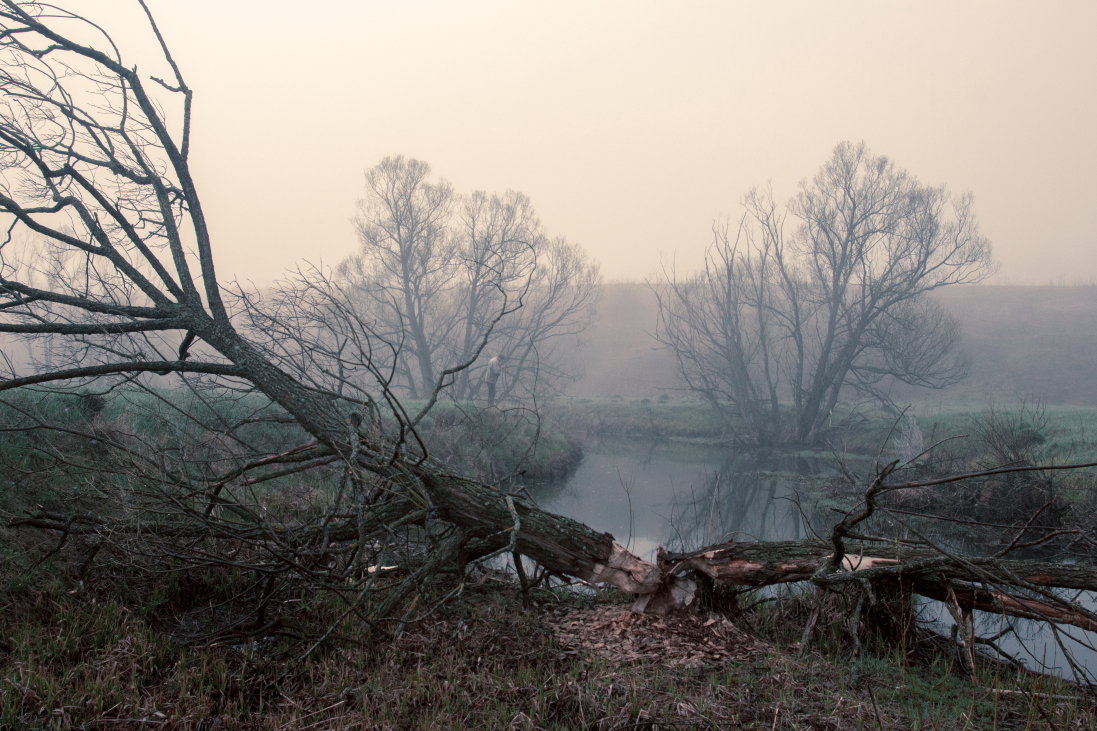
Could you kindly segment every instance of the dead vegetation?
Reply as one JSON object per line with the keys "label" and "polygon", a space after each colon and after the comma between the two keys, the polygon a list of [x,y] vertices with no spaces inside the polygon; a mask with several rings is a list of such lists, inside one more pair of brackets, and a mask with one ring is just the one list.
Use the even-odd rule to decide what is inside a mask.
{"label": "dead vegetation", "polygon": [[[26,589],[8,593],[0,611],[6,630],[0,649],[0,728],[193,729],[540,728],[867,729],[1092,728],[1097,716],[1092,700],[1065,682],[982,661],[974,679],[964,674],[959,663],[930,641],[913,642],[901,656],[875,646],[854,664],[842,642],[820,641],[813,652],[800,658],[796,636],[809,603],[793,598],[759,604],[734,618],[721,613],[653,617],[629,613],[618,596],[536,592],[533,608],[523,609],[516,585],[488,572],[469,584],[464,595],[386,644],[364,635],[297,660],[292,642],[184,645],[165,636],[153,615],[98,596]],[[841,638],[841,627],[820,634]]]}

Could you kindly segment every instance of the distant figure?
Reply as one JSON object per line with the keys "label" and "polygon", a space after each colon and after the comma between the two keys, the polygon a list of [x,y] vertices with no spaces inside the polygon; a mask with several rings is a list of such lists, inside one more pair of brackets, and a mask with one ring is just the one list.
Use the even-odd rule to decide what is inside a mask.
{"label": "distant figure", "polygon": [[496,355],[488,361],[485,381],[487,385],[488,399],[489,406],[495,404],[496,389],[496,385],[502,371],[502,365],[505,361],[505,357],[501,355]]}

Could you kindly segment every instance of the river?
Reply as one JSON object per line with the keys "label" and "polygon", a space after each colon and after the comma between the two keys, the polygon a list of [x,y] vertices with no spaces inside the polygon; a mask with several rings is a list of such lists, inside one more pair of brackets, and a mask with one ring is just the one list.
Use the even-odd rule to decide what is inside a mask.
{"label": "river", "polygon": [[[830,456],[790,456],[663,441],[627,441],[603,440],[587,445],[583,462],[568,480],[535,488],[534,493],[543,508],[581,520],[594,528],[609,532],[640,557],[652,560],[659,545],[671,550],[685,550],[730,540],[794,540],[827,533],[839,514],[810,499],[822,483],[847,470],[869,474],[870,461]],[[998,641],[999,647],[1033,667],[1072,677],[1097,675],[1097,635],[1070,627],[1056,639],[1044,624],[975,612],[980,636],[992,636],[1008,625],[1014,629]],[[920,606],[921,618],[947,636],[953,621],[939,602],[925,601]],[[1073,669],[1061,646],[1069,648],[1078,667]],[[1093,597],[1083,597],[1083,603],[1092,608],[1097,607]]]}
{"label": "river", "polygon": [[809,484],[836,472],[826,458],[801,458],[734,452],[730,449],[669,442],[626,442],[602,441],[589,447],[580,466],[568,481],[540,487],[536,494],[544,508],[582,520],[592,527],[611,533],[638,556],[651,560],[658,545],[677,551],[729,540],[789,540],[809,537],[810,527],[797,506],[798,494]]}

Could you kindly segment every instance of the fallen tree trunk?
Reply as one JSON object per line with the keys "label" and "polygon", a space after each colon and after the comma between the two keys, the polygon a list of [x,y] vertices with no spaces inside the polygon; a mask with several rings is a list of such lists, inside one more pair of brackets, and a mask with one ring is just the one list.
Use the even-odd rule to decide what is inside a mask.
{"label": "fallen tree trunk", "polygon": [[661,575],[687,575],[693,571],[723,585],[753,587],[808,580],[823,588],[838,588],[852,584],[883,586],[900,584],[917,594],[942,601],[956,601],[965,611],[976,610],[1072,625],[1097,632],[1097,615],[1075,603],[1056,597],[1052,589],[1097,590],[1097,567],[1087,565],[955,556],[932,549],[894,545],[873,546],[871,553],[845,554],[838,567],[833,567],[833,545],[820,541],[794,541],[786,542],[729,542],[686,553],[662,553],[657,561]]}
{"label": "fallen tree trunk", "polygon": [[[530,503],[514,499],[514,508],[519,520],[514,542],[518,552],[539,562],[549,570],[593,583],[608,584],[635,596],[633,611],[660,614],[694,607],[702,595],[701,575],[718,584],[751,588],[806,580],[825,588],[868,583],[880,586],[902,584],[917,594],[944,602],[953,598],[962,608],[1062,623],[1097,632],[1097,616],[1077,604],[1056,597],[1050,589],[1097,590],[1097,567],[1086,565],[952,556],[930,548],[913,548],[896,544],[874,547],[871,553],[845,553],[837,567],[833,566],[834,546],[823,541],[729,542],[686,553],[660,552],[655,564],[642,560],[621,547],[609,534],[597,532],[575,520],[542,511]],[[509,522],[502,494],[490,487],[460,478],[431,475],[424,480],[450,520],[466,528],[477,526],[481,537],[502,537]]]}
{"label": "fallen tree trunk", "polygon": [[530,501],[508,496],[499,490],[478,482],[444,474],[426,473],[419,475],[442,516],[480,538],[493,539],[500,549],[511,539],[515,551],[534,560],[553,573],[569,576],[594,584],[607,584],[627,593],[639,595],[634,607],[637,611],[664,613],[693,606],[698,596],[698,587],[695,579],[680,572],[666,572],[657,565],[639,558],[618,544],[610,534],[596,531],[579,521],[542,510]]}

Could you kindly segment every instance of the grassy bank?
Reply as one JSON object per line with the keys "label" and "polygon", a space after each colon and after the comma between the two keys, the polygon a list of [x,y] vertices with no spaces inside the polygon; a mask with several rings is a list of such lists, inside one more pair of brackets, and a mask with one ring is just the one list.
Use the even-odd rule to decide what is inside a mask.
{"label": "grassy bank", "polygon": [[442,608],[388,644],[373,638],[335,643],[301,658],[305,644],[270,643],[183,645],[160,614],[57,582],[7,589],[0,611],[5,632],[0,645],[0,728],[340,729],[345,728],[628,728],[902,729],[1093,728],[1097,719],[1092,700],[1062,681],[1012,671],[987,663],[974,680],[960,674],[948,656],[936,653],[929,645],[869,653],[852,663],[839,621],[827,631],[836,638],[805,658],[795,652],[803,610],[796,600],[765,604],[734,617],[707,615],[660,618],[631,615],[616,598],[540,593],[529,610],[523,607],[515,587],[495,574],[476,574],[459,600]]}
{"label": "grassy bank", "polygon": [[493,484],[513,479],[542,480],[560,479],[574,471],[582,457],[582,448],[572,433],[549,414],[518,407],[486,408],[475,404],[453,403],[439,403],[429,414],[418,429],[431,454],[456,472],[473,476]]}
{"label": "grassy bank", "polygon": [[[87,392],[55,393],[20,388],[0,398],[0,428],[5,432],[0,444],[0,459],[34,468],[24,457],[36,451],[49,427],[61,427],[76,441],[98,429],[157,444],[174,454],[201,449],[201,456],[213,463],[222,462],[242,451],[232,440],[275,454],[309,441],[302,430],[287,420],[285,412],[260,395],[217,391],[200,392],[181,389],[159,389],[119,388],[103,396]],[[403,437],[413,452],[425,447],[429,455],[457,472],[493,483],[521,476],[542,481],[568,475],[577,465],[582,455],[579,442],[548,415],[521,407],[485,408],[482,404],[442,402],[437,404],[418,424],[414,434],[404,431]],[[396,436],[401,428],[391,413],[382,413],[384,428],[389,435]],[[425,405],[421,402],[408,401],[402,405],[406,414],[415,414]],[[0,479],[0,502],[3,487]]]}
{"label": "grassy bank", "polygon": [[1031,458],[1045,464],[1097,461],[1097,409],[1088,407],[1048,406],[1020,402],[1006,405],[962,406],[944,407],[938,404],[916,406],[913,412],[928,444],[958,435],[966,443],[991,443],[1005,461],[1026,450]]}
{"label": "grassy bank", "polygon": [[[942,440],[953,441],[952,448],[982,449],[994,431],[1006,441],[998,446],[1031,448],[1033,455],[1050,462],[1097,460],[1097,408],[1058,406],[1050,407],[1024,402],[1001,405],[959,404],[944,407],[939,401],[912,404],[907,412],[920,429],[925,447]],[[729,441],[731,437],[723,423],[704,402],[663,398],[656,399],[568,399],[555,403],[549,410],[552,420],[568,432],[594,436],[679,439],[712,442]],[[894,416],[867,412],[857,415],[847,414],[827,437],[822,451],[873,454],[894,445],[904,435]]]}
{"label": "grassy bank", "polygon": [[705,403],[691,401],[677,401],[663,397],[658,399],[569,399],[554,403],[550,410],[553,419],[569,432],[600,436],[654,438],[660,437],[717,441],[726,437],[723,423]]}

